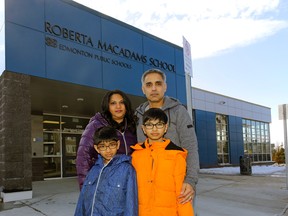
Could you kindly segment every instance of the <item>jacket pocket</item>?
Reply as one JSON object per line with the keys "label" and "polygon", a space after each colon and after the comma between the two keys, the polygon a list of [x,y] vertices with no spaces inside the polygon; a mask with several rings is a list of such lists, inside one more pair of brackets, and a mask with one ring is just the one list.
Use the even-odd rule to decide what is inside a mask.
{"label": "jacket pocket", "polygon": [[102,194],[103,194],[103,203],[108,206],[107,207],[110,211],[115,213],[115,215],[121,215],[122,212],[124,215],[124,210],[126,206],[126,198],[127,190],[126,185],[122,185],[121,181],[117,181],[117,178],[116,180],[110,181],[108,181]]}

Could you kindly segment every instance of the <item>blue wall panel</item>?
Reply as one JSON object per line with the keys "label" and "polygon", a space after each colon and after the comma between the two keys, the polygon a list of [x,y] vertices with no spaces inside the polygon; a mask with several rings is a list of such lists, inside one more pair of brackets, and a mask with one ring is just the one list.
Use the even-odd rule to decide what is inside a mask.
{"label": "blue wall panel", "polygon": [[39,30],[43,30],[44,16],[44,0],[20,0],[22,1],[16,0],[6,0],[5,5],[5,20],[13,23],[17,23],[19,25],[25,26],[29,28]]}
{"label": "blue wall panel", "polygon": [[[79,8],[67,5],[67,3],[56,0],[45,2],[45,21],[51,24],[46,28],[45,36],[57,41],[57,47],[50,46],[46,46],[47,53],[46,57],[47,61],[47,70],[46,74],[47,78],[53,79],[100,88],[103,88],[102,69],[103,60],[102,62],[100,59],[102,52],[94,48],[97,44],[97,42],[101,37],[101,18]],[[56,34],[60,33],[60,27],[62,31],[74,31],[71,35],[72,40],[66,37],[56,35],[50,32],[54,30]],[[75,36],[74,35],[78,33],[86,36],[80,36],[78,43],[75,40]],[[91,38],[92,43],[87,44],[88,38]]]}
{"label": "blue wall panel", "polygon": [[[101,18],[92,13],[77,7],[68,4],[62,1],[58,0],[45,0],[45,21],[49,22],[53,25],[58,25],[61,27],[66,28],[70,30],[84,34],[92,38],[92,40],[95,44],[93,45],[95,46],[97,41],[101,38]],[[44,26],[42,22],[43,30],[44,32]]]}
{"label": "blue wall panel", "polygon": [[[187,105],[186,90],[185,77],[184,77],[181,75],[176,74],[176,81],[177,81],[176,85],[177,91],[176,90],[177,96],[177,97],[183,104]],[[168,90],[170,87],[171,86],[168,86]]]}
{"label": "blue wall panel", "polygon": [[[199,110],[195,110],[195,123],[198,143],[200,162],[201,167],[210,167],[218,165],[217,156],[217,147],[216,130],[216,126],[215,119],[216,113],[213,113]],[[243,134],[242,129],[242,118],[233,116],[228,116],[228,127],[230,162],[232,164],[239,164],[239,157],[244,154]]]}
{"label": "blue wall panel", "polygon": [[[178,98],[177,91],[177,82],[176,75],[177,74],[173,73],[166,72],[167,84],[168,87],[167,88],[166,95],[176,98]],[[179,80],[180,82],[180,79]]]}
{"label": "blue wall panel", "polygon": [[102,22],[102,31],[101,29],[102,35],[102,39],[105,39],[106,42],[114,44],[121,44],[121,47],[128,49],[136,53],[142,53],[143,49],[142,44],[142,35],[139,33],[134,31],[127,27],[125,27],[102,18],[101,20]]}
{"label": "blue wall panel", "polygon": [[[198,140],[201,139],[206,140],[207,136],[207,132],[205,119],[201,119],[201,121],[198,117],[197,119],[197,114],[195,119],[196,124],[195,122],[196,126],[197,136]],[[197,111],[195,112],[197,113]]]}
{"label": "blue wall panel", "polygon": [[165,63],[173,62],[173,64],[175,60],[174,47],[167,45],[169,44],[162,43],[164,44],[159,43],[159,40],[157,40],[151,37],[145,36],[143,36],[143,52],[146,56],[153,57],[153,59],[149,58],[148,59],[148,65],[152,67],[158,67],[158,66],[163,70],[165,70],[165,68],[161,68],[161,66],[166,67],[166,66],[170,67]]}
{"label": "blue wall panel", "polygon": [[184,64],[183,51],[181,50],[175,49],[176,68],[176,77],[177,81],[176,85],[177,91],[177,97],[183,104],[187,105],[186,90],[186,82],[184,70]]}
{"label": "blue wall panel", "polygon": [[176,65],[176,73],[177,75],[181,75],[185,77],[184,68],[184,63],[183,50],[175,49],[175,53]]}
{"label": "blue wall panel", "polygon": [[[113,55],[105,54],[102,55],[104,56],[111,59],[111,64],[103,64],[103,88],[106,89],[112,90],[113,89],[120,89],[126,92],[127,93],[134,95],[143,95],[141,88],[142,65],[142,64],[134,62],[134,61],[125,60],[125,62],[118,62]],[[122,67],[117,66],[117,64],[121,64],[122,63],[132,65],[133,70],[128,70]]]}
{"label": "blue wall panel", "polygon": [[216,119],[216,114],[211,112],[206,112],[206,124],[207,136],[208,146],[208,150],[207,155],[208,153],[209,157],[207,161],[207,165],[213,165],[217,164],[217,149],[216,130],[216,124],[215,117]]}
{"label": "blue wall panel", "polygon": [[200,166],[203,167],[208,167],[217,166],[217,147],[216,134],[215,113],[208,112],[199,110],[195,110],[195,123],[198,142],[199,155],[200,161]]}
{"label": "blue wall panel", "polygon": [[[6,53],[6,67],[8,70],[20,73],[30,74],[31,75],[45,77],[45,52],[44,35],[37,31],[27,31],[24,27],[10,23],[6,23],[6,34],[5,43],[6,47],[5,51]],[[9,37],[6,36],[9,35]]]}
{"label": "blue wall panel", "polygon": [[[94,58],[95,55],[101,55],[100,51],[96,52],[91,48],[85,48],[85,55],[75,54],[78,50],[83,50],[83,45],[73,44],[68,41],[62,42],[65,41],[61,39],[57,39],[58,47],[59,48],[47,47],[46,52],[47,66],[46,70],[47,72],[46,77],[52,79],[64,81],[78,84],[91,86],[93,87],[102,88],[102,62]],[[92,57],[88,56],[91,54]],[[71,51],[67,50],[71,49]]]}
{"label": "blue wall panel", "polygon": [[118,88],[131,94],[143,96],[142,91],[139,87],[141,74],[147,69],[155,67],[164,71],[167,76],[168,89],[166,94],[179,99],[182,103],[186,104],[185,76],[183,70],[183,59],[182,48],[155,37],[138,29],[69,0],[27,0],[23,1],[13,0],[6,0],[6,18],[5,22],[6,52],[6,70],[63,81],[105,89],[114,89]]}
{"label": "blue wall panel", "polygon": [[[160,69],[166,72],[167,82],[168,88],[166,94],[172,97],[178,98],[177,90],[177,86],[176,73],[165,70],[167,68],[172,67],[169,63],[173,62],[173,63],[175,62],[175,58],[174,47],[170,46],[166,44],[160,44],[159,41],[158,41],[153,38],[147,37],[148,36],[143,36],[143,53],[148,57],[147,61],[148,59],[147,65],[148,65],[153,68],[158,65]],[[186,96],[186,92],[181,92],[181,94],[185,94]],[[172,70],[176,70],[175,65],[175,63],[174,65],[174,69]],[[185,85],[185,83],[182,84]]]}
{"label": "blue wall panel", "polygon": [[[6,70],[62,81],[110,90],[115,89],[120,89],[130,94],[143,96],[141,88],[141,76],[145,70],[155,67],[162,70],[166,73],[168,87],[166,95],[179,99],[182,103],[187,104],[183,54],[182,48],[167,42],[145,32],[69,0],[5,0],[5,40]],[[217,148],[215,114],[210,112],[195,110],[195,125],[199,146],[200,163],[201,167],[217,166]],[[234,116],[229,116],[229,140],[230,160],[232,164],[238,164],[240,155],[244,154],[242,131],[242,119]]]}
{"label": "blue wall panel", "polygon": [[239,164],[239,157],[244,154],[243,131],[242,133],[242,118],[233,116],[228,116],[228,120],[229,124],[228,129],[229,127],[229,135],[230,155],[230,163],[233,164]]}

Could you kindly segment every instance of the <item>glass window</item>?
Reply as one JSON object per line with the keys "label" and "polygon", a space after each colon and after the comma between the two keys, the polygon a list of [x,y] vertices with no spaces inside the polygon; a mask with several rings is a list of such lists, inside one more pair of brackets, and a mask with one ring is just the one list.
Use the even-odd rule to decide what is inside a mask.
{"label": "glass window", "polygon": [[271,155],[270,148],[271,150],[270,142],[269,123],[262,122],[243,119],[242,122],[243,134],[244,150],[245,154],[246,154],[250,155],[253,159],[253,161],[270,161],[271,159],[270,153]]}
{"label": "glass window", "polygon": [[56,132],[44,131],[43,136],[43,155],[45,156],[58,155],[59,157],[60,153],[60,134]]}
{"label": "glass window", "polygon": [[216,114],[216,133],[218,160],[218,164],[229,164],[230,162],[229,148],[228,137],[228,121],[227,116],[218,114]]}
{"label": "glass window", "polygon": [[46,131],[60,131],[60,117],[58,116],[48,115],[44,115],[43,118],[43,130]]}
{"label": "glass window", "polygon": [[44,178],[52,178],[61,177],[61,158],[59,157],[44,157]]}
{"label": "glass window", "polygon": [[76,168],[75,163],[77,150],[81,136],[85,128],[89,121],[89,118],[85,118],[70,116],[60,116],[49,114],[43,114],[43,146],[44,168],[44,178],[59,177],[76,176]]}
{"label": "glass window", "polygon": [[61,117],[62,121],[62,128],[61,126],[62,132],[74,133],[78,133],[82,134],[82,133],[84,130],[89,121],[89,119],[87,119],[76,117],[69,117],[63,116]]}

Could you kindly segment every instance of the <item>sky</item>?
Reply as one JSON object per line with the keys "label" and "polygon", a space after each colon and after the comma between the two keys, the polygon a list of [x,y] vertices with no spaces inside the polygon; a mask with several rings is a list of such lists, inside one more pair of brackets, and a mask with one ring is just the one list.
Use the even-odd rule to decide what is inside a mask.
{"label": "sky", "polygon": [[[74,1],[117,19],[160,38],[182,47],[182,36],[186,38],[191,45],[193,76],[191,83],[194,87],[257,104],[271,108],[272,122],[270,126],[272,144],[281,145],[284,139],[283,122],[279,120],[278,105],[288,103],[287,93],[288,89],[288,0],[184,0],[180,1],[170,0],[145,1],[131,0],[107,0],[103,1],[85,0],[74,0]],[[3,15],[3,0],[0,0],[0,33],[3,33],[4,20]],[[2,60],[4,46],[4,41],[0,34],[0,56]]]}

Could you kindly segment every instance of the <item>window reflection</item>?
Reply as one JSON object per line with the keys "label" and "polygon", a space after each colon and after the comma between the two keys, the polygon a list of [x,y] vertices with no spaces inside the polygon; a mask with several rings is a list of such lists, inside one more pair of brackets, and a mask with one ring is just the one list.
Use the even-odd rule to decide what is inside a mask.
{"label": "window reflection", "polygon": [[85,128],[89,121],[89,118],[85,118],[69,116],[61,116],[49,114],[45,114],[43,117],[43,146],[44,168],[44,178],[57,178],[71,176],[76,176],[76,168],[75,164],[77,148],[82,134]]}
{"label": "window reflection", "polygon": [[270,140],[269,127],[269,123],[255,121],[244,119],[242,121],[243,136],[244,148],[244,152],[246,155],[250,155],[254,162],[261,161],[270,161],[271,157],[270,153],[271,151]]}
{"label": "window reflection", "polygon": [[218,164],[229,164],[230,162],[228,137],[228,127],[227,116],[218,114],[216,114],[216,132],[217,148]]}

